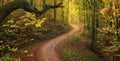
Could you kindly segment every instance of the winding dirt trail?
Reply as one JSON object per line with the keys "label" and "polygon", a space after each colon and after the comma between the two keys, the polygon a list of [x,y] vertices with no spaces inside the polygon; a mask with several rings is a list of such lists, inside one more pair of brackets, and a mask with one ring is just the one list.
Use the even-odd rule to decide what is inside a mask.
{"label": "winding dirt trail", "polygon": [[[15,58],[20,58],[21,60],[22,61],[62,61],[62,59],[60,59],[59,52],[58,51],[60,46],[58,45],[61,44],[64,42],[65,42],[66,39],[70,39],[72,35],[76,34],[80,29],[79,27],[73,25],[72,27],[73,27],[71,31],[65,34],[59,36],[55,38],[45,42],[36,44],[36,45],[27,52],[25,54],[24,52],[13,56]],[[30,57],[28,56],[28,54],[32,54],[34,56]]]}
{"label": "winding dirt trail", "polygon": [[60,36],[58,36],[58,37],[51,40],[43,44],[40,49],[37,55],[37,61],[61,61],[61,59],[59,58],[55,49],[59,43],[60,43],[70,36],[74,34],[75,32],[79,31],[79,28],[77,26],[73,26],[73,29],[69,32]]}

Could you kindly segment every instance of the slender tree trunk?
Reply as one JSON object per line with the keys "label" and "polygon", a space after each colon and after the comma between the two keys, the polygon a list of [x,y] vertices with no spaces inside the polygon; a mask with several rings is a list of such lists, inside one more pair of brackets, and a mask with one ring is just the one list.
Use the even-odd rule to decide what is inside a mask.
{"label": "slender tree trunk", "polygon": [[31,5],[35,4],[34,3],[34,2],[35,1],[31,0]]}
{"label": "slender tree trunk", "polygon": [[62,22],[64,22],[64,8],[62,8]]}
{"label": "slender tree trunk", "polygon": [[70,20],[68,19],[69,15],[69,9],[70,7],[69,6],[70,0],[68,0],[68,4],[67,7],[68,5],[67,10],[67,20]]}
{"label": "slender tree trunk", "polygon": [[[119,19],[120,17],[119,15],[117,18],[116,16],[116,24],[115,22],[116,26],[116,30],[117,34],[116,35],[118,39],[116,40],[119,41],[120,41],[120,37],[118,29],[120,28],[120,23],[119,25],[120,21]],[[116,9],[120,8],[119,7],[119,6],[120,5],[116,6]]]}
{"label": "slender tree trunk", "polygon": [[[90,18],[89,14],[88,14],[87,15],[88,18],[87,27],[88,32],[90,29]],[[89,13],[89,11],[87,11],[88,13]]]}
{"label": "slender tree trunk", "polygon": [[79,20],[81,23],[81,18],[80,13],[81,15],[80,11],[81,13],[80,7],[79,5]]}
{"label": "slender tree trunk", "polygon": [[4,4],[4,0],[1,0],[2,6]]}
{"label": "slender tree trunk", "polygon": [[[96,14],[95,11],[96,13],[95,8],[95,4],[94,5],[94,7],[92,17],[92,50],[94,48],[95,36],[95,31],[96,33],[95,28],[95,19],[96,21],[95,14]],[[95,1],[95,0],[92,1],[95,3]]]}
{"label": "slender tree trunk", "polygon": [[[54,8],[54,24],[56,21],[56,8]],[[56,0],[54,0],[54,5],[56,5]]]}

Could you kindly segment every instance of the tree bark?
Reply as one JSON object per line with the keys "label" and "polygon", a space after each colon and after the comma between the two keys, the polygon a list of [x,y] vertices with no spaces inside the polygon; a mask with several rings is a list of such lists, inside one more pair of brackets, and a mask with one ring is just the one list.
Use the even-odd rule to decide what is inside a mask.
{"label": "tree bark", "polygon": [[40,11],[39,11],[25,0],[15,0],[15,1],[8,3],[0,7],[0,25],[4,24],[7,20],[4,20],[9,14],[15,10],[19,9],[20,8],[26,10],[24,11],[33,12],[36,14],[40,14],[38,15],[40,16],[50,9],[55,8],[62,7],[61,4],[63,3],[60,3],[56,5],[47,5],[43,6],[46,7]]}
{"label": "tree bark", "polygon": [[[56,21],[56,15],[57,9],[54,9],[54,24]],[[54,0],[54,5],[56,5],[56,0]]]}

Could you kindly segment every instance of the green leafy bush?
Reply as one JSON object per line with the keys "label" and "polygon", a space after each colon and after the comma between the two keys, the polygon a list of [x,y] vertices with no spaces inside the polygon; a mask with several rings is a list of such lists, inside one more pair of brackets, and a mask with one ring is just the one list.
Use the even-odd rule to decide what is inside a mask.
{"label": "green leafy bush", "polygon": [[27,12],[26,13],[25,15],[20,17],[20,20],[14,20],[12,19],[8,20],[8,22],[1,26],[0,29],[1,29],[0,32],[0,55],[2,55],[7,52],[14,52],[18,50],[19,48],[17,47],[22,47],[21,45],[25,43],[33,42],[35,40],[41,37],[38,36],[42,34],[40,31],[40,27],[41,29],[42,24],[46,19],[47,18],[37,19],[35,15],[35,14]]}

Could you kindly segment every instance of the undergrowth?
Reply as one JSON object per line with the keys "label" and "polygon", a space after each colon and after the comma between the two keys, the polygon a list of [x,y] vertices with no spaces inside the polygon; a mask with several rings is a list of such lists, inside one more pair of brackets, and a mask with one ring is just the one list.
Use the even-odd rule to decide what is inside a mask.
{"label": "undergrowth", "polygon": [[[80,35],[78,34],[74,36],[70,39],[70,40],[67,45],[66,45],[60,49],[60,53],[62,57],[63,61],[101,61],[101,59],[95,54],[90,50],[87,50],[87,49],[84,51],[80,51],[79,49],[75,49],[77,48],[73,45],[80,44],[82,43],[82,39]],[[80,45],[79,47],[81,47]],[[71,46],[71,44],[72,44],[72,45]],[[74,47],[74,48],[73,49],[73,47]]]}
{"label": "undergrowth", "polygon": [[[11,55],[18,53],[24,53],[22,52],[26,49],[29,50],[27,49],[31,48],[37,43],[41,42],[45,40],[48,40],[55,37],[68,31],[70,30],[67,30],[71,28],[66,24],[64,23],[60,23],[56,21],[57,22],[53,24],[48,18],[36,18],[36,15],[33,13],[25,12],[24,15],[20,16],[18,20],[18,18],[16,19],[12,18],[8,20],[5,24],[0,27],[1,31],[0,29],[0,61],[15,61],[13,60],[17,61],[15,60],[17,59],[11,58]],[[31,54],[28,55],[31,56]]]}

